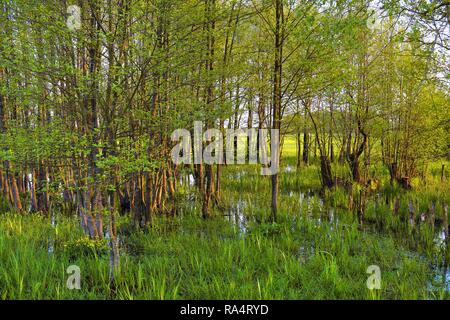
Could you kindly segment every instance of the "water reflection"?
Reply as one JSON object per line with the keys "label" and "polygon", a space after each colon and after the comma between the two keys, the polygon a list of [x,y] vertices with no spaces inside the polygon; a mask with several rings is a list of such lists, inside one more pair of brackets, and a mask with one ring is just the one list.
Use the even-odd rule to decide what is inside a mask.
{"label": "water reflection", "polygon": [[189,174],[187,175],[181,175],[179,181],[180,185],[182,186],[187,185],[185,186],[191,187],[195,186],[195,178],[193,174]]}
{"label": "water reflection", "polygon": [[447,244],[446,226],[445,228],[445,226],[441,228],[441,229],[437,234],[434,240],[435,245],[439,248],[445,248]]}
{"label": "water reflection", "polygon": [[[54,240],[53,236],[50,236],[48,239],[47,253],[50,255],[51,254],[54,252]],[[57,224],[55,212],[51,211],[51,224],[53,231],[54,229],[54,234],[56,234],[56,230]]]}
{"label": "water reflection", "polygon": [[432,291],[443,291],[447,293],[450,292],[450,269],[446,267],[444,268],[437,268],[434,272],[434,277],[430,283],[428,288]]}
{"label": "water reflection", "polygon": [[246,206],[246,202],[242,199],[238,199],[235,206],[230,209],[225,216],[228,220],[230,222],[234,224],[238,228],[240,233],[243,234],[247,233],[247,226],[248,218],[245,214],[244,210]]}

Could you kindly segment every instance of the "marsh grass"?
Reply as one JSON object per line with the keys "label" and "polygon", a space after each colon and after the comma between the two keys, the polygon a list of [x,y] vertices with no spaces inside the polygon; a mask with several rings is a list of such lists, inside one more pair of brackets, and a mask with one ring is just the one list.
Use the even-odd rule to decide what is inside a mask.
{"label": "marsh grass", "polygon": [[[74,258],[73,253],[64,246],[56,246],[54,253],[48,253],[44,240],[49,235],[48,222],[35,216],[4,215],[0,219],[0,227],[3,231],[0,236],[1,261],[0,272],[0,284],[2,288],[2,299],[250,299],[379,299],[438,298],[426,287],[431,278],[427,261],[397,245],[393,238],[360,232],[357,225],[345,226],[315,223],[307,219],[299,219],[274,225],[265,223],[249,223],[247,231],[243,237],[239,230],[223,219],[202,220],[193,215],[182,218],[172,218],[172,228],[166,228],[167,219],[158,219],[152,232],[134,232],[126,239],[122,249],[120,269],[116,272],[114,282],[110,283],[108,255],[100,250],[98,255],[82,251]],[[375,294],[366,288],[366,268],[373,264],[379,265],[382,271],[382,289]],[[81,290],[68,290],[65,283],[68,276],[65,271],[73,263],[81,268]],[[59,224],[58,239],[76,239],[84,236],[70,232],[76,228],[76,221],[65,219]]]}
{"label": "marsh grass", "polygon": [[[269,208],[270,178],[260,176],[258,166],[225,167],[220,207],[215,209],[214,218],[207,220],[200,219],[198,196],[188,183],[182,184],[176,205],[180,209],[175,217],[157,217],[150,230],[136,229],[128,217],[119,218],[120,242],[120,265],[111,278],[107,242],[89,240],[83,235],[76,218],[56,215],[56,226],[52,226],[49,219],[36,214],[24,215],[9,213],[0,215],[0,299],[445,299],[449,298],[446,279],[439,280],[440,268],[449,262],[449,250],[436,244],[436,231],[442,218],[442,204],[449,203],[448,190],[433,173],[414,191],[406,192],[383,181],[380,189],[370,191],[365,211],[365,225],[360,225],[354,211],[349,208],[349,193],[342,188],[321,192],[317,165],[295,168],[295,159],[287,157],[283,164],[292,167],[280,176],[280,206],[276,224],[271,222]],[[408,223],[408,205],[410,201],[414,203],[416,220],[429,209],[430,203],[436,203],[436,226],[423,222],[412,226]],[[381,267],[381,290],[369,290],[365,284],[369,275],[365,272],[371,264]],[[65,272],[71,264],[81,268],[81,290],[68,290],[65,284],[69,275]],[[394,200],[398,198],[400,203],[399,214],[393,215]],[[335,165],[335,171],[345,175],[345,167]]]}

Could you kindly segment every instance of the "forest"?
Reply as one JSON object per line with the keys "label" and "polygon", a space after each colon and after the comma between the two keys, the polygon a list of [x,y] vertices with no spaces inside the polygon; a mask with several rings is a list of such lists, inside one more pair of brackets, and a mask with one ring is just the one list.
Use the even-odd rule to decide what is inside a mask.
{"label": "forest", "polygon": [[[362,299],[450,299],[449,241],[450,167],[450,1],[444,0],[0,0],[0,299],[186,300],[219,299],[295,300]],[[193,156],[196,161],[174,162],[174,149],[181,140],[185,148],[178,156]],[[225,161],[206,161],[197,155],[194,145],[216,156],[221,155]],[[179,131],[193,139],[176,139]],[[270,174],[261,173],[270,166],[278,168]]]}

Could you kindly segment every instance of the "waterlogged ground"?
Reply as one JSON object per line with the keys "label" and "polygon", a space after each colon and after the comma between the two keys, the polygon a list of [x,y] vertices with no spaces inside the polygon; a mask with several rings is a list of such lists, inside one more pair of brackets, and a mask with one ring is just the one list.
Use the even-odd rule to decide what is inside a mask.
{"label": "waterlogged ground", "polygon": [[[449,299],[450,275],[446,267],[449,255],[443,231],[442,205],[448,201],[448,186],[437,184],[408,193],[389,187],[371,192],[365,207],[363,224],[359,223],[353,210],[349,210],[349,194],[341,189],[323,193],[318,190],[317,167],[299,171],[287,165],[281,178],[280,211],[275,224],[270,221],[269,202],[269,179],[260,176],[256,168],[227,168],[223,182],[224,190],[221,206],[215,210],[215,218],[207,221],[200,219],[193,180],[188,173],[179,182],[182,193],[178,205],[178,217],[159,217],[150,231],[134,230],[128,218],[119,218],[120,268],[112,274],[107,233],[104,241],[92,241],[85,238],[77,220],[54,213],[51,218],[43,218],[37,215],[21,216],[8,213],[0,215],[0,294],[2,299],[290,299]],[[80,268],[80,290],[69,290],[67,268],[72,265]],[[369,290],[367,284],[375,285],[373,274],[366,272],[374,268],[380,271],[381,289]],[[435,207],[434,224],[426,217],[431,202]],[[414,219],[409,220],[409,207],[411,200],[415,209]],[[394,215],[397,198],[399,209]]]}

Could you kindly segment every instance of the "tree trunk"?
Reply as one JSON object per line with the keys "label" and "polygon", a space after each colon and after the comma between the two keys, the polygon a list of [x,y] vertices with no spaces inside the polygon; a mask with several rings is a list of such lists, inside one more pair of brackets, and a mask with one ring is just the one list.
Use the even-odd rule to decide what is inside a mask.
{"label": "tree trunk", "polygon": [[[273,109],[272,112],[273,119],[272,124],[272,128],[279,131],[281,127],[282,87],[282,73],[283,51],[283,38],[284,36],[282,31],[283,27],[283,0],[276,0],[275,7],[276,20],[275,33],[275,48],[274,73]],[[272,191],[271,189],[272,197],[272,219],[276,221],[278,208],[277,199],[278,195],[279,181],[278,173],[272,175]],[[277,163],[271,165],[274,166],[279,167],[279,154],[275,158]],[[279,146],[281,134],[278,134],[278,140],[274,142]],[[279,152],[272,149],[271,152]],[[273,145],[273,141],[271,141],[271,145]]]}
{"label": "tree trunk", "polygon": [[322,184],[324,187],[331,188],[334,186],[334,179],[332,175],[331,163],[328,157],[326,156],[321,156],[320,160],[321,166],[321,172]]}
{"label": "tree trunk", "polygon": [[301,164],[301,156],[302,158],[301,149],[301,134],[299,131],[297,134],[297,140],[296,138],[297,146],[297,168],[300,168]]}
{"label": "tree trunk", "polygon": [[309,163],[309,158],[310,150],[309,152],[310,144],[310,136],[306,129],[304,129],[303,144],[303,161],[305,165],[308,165]]}

